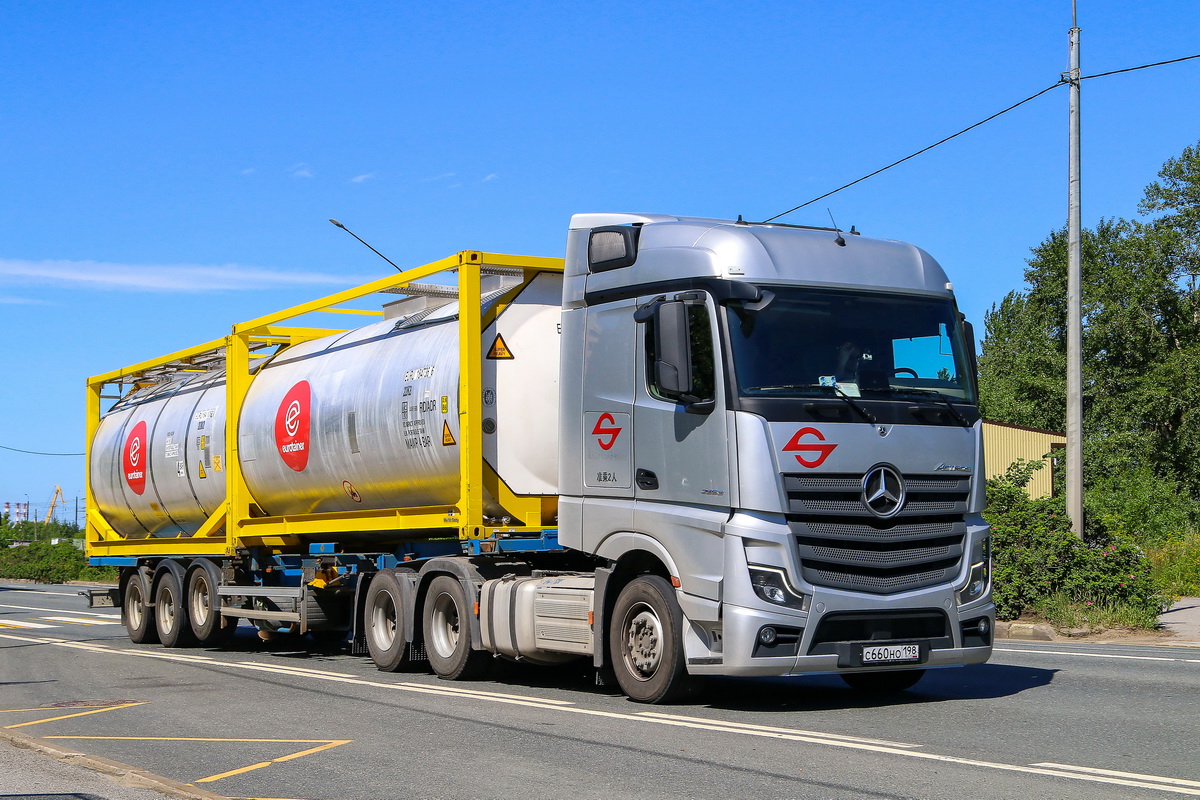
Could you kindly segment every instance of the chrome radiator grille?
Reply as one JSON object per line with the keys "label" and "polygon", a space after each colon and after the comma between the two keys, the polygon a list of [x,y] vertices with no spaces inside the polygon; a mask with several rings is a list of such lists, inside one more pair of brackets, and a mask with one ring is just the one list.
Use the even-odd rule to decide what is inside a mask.
{"label": "chrome radiator grille", "polygon": [[884,594],[906,591],[949,581],[959,572],[966,537],[965,516],[968,504],[971,478],[959,475],[905,476],[906,499],[899,511],[886,520],[875,516],[863,502],[863,475],[829,475],[813,476],[786,474],[782,476],[788,503],[788,519],[797,543],[803,579],[815,585]]}

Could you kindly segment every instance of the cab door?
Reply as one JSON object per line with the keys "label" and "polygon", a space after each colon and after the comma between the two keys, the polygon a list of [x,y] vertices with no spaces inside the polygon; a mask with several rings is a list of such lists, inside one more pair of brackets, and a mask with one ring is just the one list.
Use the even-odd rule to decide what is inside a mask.
{"label": "cab door", "polygon": [[[707,294],[695,291],[639,297],[639,320],[636,350],[637,376],[634,392],[633,426],[635,499],[646,502],[729,508],[730,489],[729,455],[724,396],[720,380],[715,306]],[[672,355],[659,352],[663,323],[678,325],[680,316],[685,320],[689,379],[686,386],[671,385],[677,365],[661,363]],[[668,318],[654,312],[656,306],[675,304]]]}

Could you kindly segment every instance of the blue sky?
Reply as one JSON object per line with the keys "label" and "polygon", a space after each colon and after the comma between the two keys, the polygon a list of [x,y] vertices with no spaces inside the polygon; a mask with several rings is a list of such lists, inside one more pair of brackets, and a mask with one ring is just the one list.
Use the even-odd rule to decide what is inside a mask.
{"label": "blue sky", "polygon": [[[466,249],[561,256],[568,218],[574,212],[615,210],[761,219],[783,211],[931,143],[1055,82],[1066,67],[1069,0],[878,2],[320,3],[0,2],[0,334],[4,365],[0,387],[0,446],[51,452],[83,451],[84,377],[224,335],[230,324],[383,275],[389,267],[325,220],[335,216],[399,264],[415,266]],[[1021,282],[1027,251],[1066,219],[1067,91],[1060,88],[936,150],[784,219],[797,224],[828,224],[828,207],[841,227],[917,243],[940,260],[955,281],[961,307],[982,331],[983,312]],[[1134,215],[1143,188],[1165,160],[1200,139],[1200,60],[1084,83],[1083,219]],[[1200,5],[1191,0],[1079,0],[1085,75],[1200,53]],[[30,456],[0,450],[0,502],[30,500],[42,515],[57,483],[72,503],[83,491],[83,459]]]}

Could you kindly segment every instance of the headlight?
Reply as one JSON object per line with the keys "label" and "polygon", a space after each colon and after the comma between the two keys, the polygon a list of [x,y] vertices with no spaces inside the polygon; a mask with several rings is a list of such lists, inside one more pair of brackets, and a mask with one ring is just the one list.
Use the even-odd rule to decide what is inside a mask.
{"label": "headlight", "polygon": [[984,597],[990,587],[991,575],[991,560],[990,537],[986,537],[978,542],[972,550],[972,562],[967,584],[958,592],[958,601],[961,606]]}
{"label": "headlight", "polygon": [[808,609],[808,596],[801,594],[790,587],[785,574],[782,570],[760,567],[750,567],[749,572],[752,586],[757,596],[766,602],[804,611]]}

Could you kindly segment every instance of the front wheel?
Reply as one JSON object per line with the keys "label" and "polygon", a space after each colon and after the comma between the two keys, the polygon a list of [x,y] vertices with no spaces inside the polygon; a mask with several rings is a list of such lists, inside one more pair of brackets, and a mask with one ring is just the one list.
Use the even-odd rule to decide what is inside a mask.
{"label": "front wheel", "polygon": [[472,650],[468,599],[461,583],[454,577],[442,575],[433,579],[426,594],[423,616],[423,630],[427,655],[431,668],[439,677],[449,680],[467,680],[482,677],[492,663],[489,652]]}
{"label": "front wheel", "polygon": [[642,575],[623,587],[614,607],[609,634],[610,657],[621,690],[632,700],[645,703],[664,703],[679,699],[695,687],[695,679],[687,674],[682,638],[683,615],[673,588],[664,578],[654,575]]}
{"label": "front wheel", "polygon": [[903,691],[913,687],[923,676],[926,670],[920,669],[881,672],[841,673],[841,679],[851,687],[857,690],[870,693],[887,693]]}

